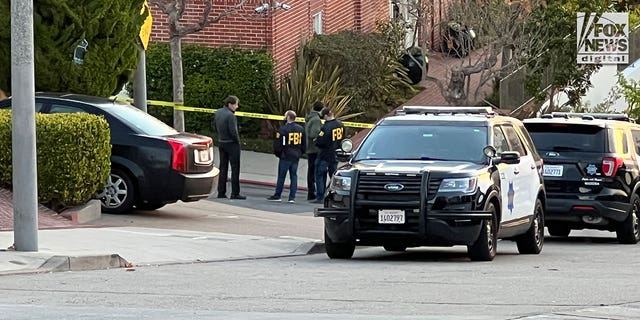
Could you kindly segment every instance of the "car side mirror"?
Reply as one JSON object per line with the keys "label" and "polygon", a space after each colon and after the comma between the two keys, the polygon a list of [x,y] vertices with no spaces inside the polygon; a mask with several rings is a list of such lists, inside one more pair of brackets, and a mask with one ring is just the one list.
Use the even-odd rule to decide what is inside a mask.
{"label": "car side mirror", "polygon": [[519,152],[515,151],[504,151],[500,156],[500,161],[501,163],[512,164],[516,164],[520,163],[520,156]]}
{"label": "car side mirror", "polygon": [[352,155],[353,143],[350,139],[345,139],[341,141],[340,149],[336,150],[336,152],[337,160],[341,162],[348,162]]}

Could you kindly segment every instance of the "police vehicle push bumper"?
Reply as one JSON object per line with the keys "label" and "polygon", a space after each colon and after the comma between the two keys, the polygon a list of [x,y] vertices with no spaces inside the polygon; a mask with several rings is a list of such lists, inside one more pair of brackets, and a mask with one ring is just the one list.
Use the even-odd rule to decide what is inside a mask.
{"label": "police vehicle push bumper", "polygon": [[[314,209],[314,216],[325,218],[325,230],[328,236],[335,242],[349,242],[357,239],[358,245],[377,245],[398,244],[406,246],[437,245],[449,246],[454,245],[471,245],[476,242],[480,233],[482,221],[492,219],[491,212],[475,210],[427,210],[425,202],[417,201],[400,202],[393,204],[385,201],[384,206],[394,206],[401,209],[372,209],[377,205],[376,201],[368,201],[364,207],[356,208],[350,197],[330,193],[326,202],[330,207]],[[394,219],[394,214],[405,217],[394,221],[381,221],[380,212],[389,212],[388,219]],[[359,202],[360,207],[363,202]]]}

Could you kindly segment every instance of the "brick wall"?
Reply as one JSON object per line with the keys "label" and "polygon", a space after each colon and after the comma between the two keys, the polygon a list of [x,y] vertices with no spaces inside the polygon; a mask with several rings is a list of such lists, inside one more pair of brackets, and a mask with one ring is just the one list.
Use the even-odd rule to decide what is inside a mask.
{"label": "brick wall", "polygon": [[324,25],[325,33],[333,33],[345,30],[353,30],[355,23],[354,19],[355,17],[355,4],[357,0],[324,0],[324,18],[325,16]]}
{"label": "brick wall", "polygon": [[356,26],[356,30],[367,32],[372,32],[376,30],[377,22],[388,21],[390,17],[390,9],[389,0],[357,0],[356,3],[360,3],[359,8],[359,15],[356,11],[356,23],[360,26]]}
{"label": "brick wall", "polygon": [[291,64],[294,59],[296,50],[302,42],[308,40],[311,35],[312,29],[312,22],[310,12],[310,2],[307,0],[289,0],[285,2],[293,7],[287,11],[278,10],[273,17],[273,45],[272,52],[275,63],[275,74],[276,78],[289,72]]}
{"label": "brick wall", "polygon": [[[217,47],[234,47],[268,49],[272,54],[275,61],[275,70],[276,76],[288,73],[295,54],[295,50],[303,40],[307,40],[313,35],[313,17],[317,12],[322,12],[323,22],[323,33],[327,34],[344,30],[375,31],[377,21],[389,19],[389,0],[284,0],[280,1],[293,6],[289,11],[277,10],[276,14],[269,16],[256,14],[254,8],[265,2],[276,2],[271,0],[249,0],[247,4],[239,11],[197,33],[188,36],[183,39],[183,43],[191,43]],[[167,16],[156,7],[152,6],[153,23],[151,41],[168,42],[168,29]],[[198,21],[204,9],[204,0],[187,1],[188,5],[181,21],[185,23],[194,23]],[[213,0],[214,5],[210,17],[215,17],[221,12],[235,4],[237,0]]]}
{"label": "brick wall", "polygon": [[432,48],[438,51],[442,49],[441,27],[443,23],[447,23],[447,13],[451,4],[453,0],[432,0],[433,6],[433,14],[431,22],[427,29],[427,30],[431,30],[427,36],[429,37],[432,44]]}
{"label": "brick wall", "polygon": [[[210,46],[238,47],[266,49],[271,49],[271,18],[255,13],[254,9],[259,1],[255,0],[250,0],[242,9],[197,33],[188,36],[183,39],[183,43],[192,43]],[[153,23],[151,41],[168,42],[168,20],[167,15],[163,13],[156,7],[152,6]],[[204,8],[204,0],[187,1],[188,6],[181,22],[188,23],[196,23],[202,15]],[[215,17],[226,9],[233,6],[234,0],[214,0],[210,17]]]}

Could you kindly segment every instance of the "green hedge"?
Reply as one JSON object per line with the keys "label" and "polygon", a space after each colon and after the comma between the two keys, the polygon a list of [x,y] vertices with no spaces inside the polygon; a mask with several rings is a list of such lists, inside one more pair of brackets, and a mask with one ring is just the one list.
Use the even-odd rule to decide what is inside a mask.
{"label": "green hedge", "polygon": [[[70,92],[101,96],[107,96],[119,91],[137,65],[139,54],[137,44],[141,25],[145,17],[140,13],[144,0],[112,0],[108,1],[90,0],[39,0],[34,2],[33,20],[34,26],[35,84],[36,91]],[[10,24],[10,0],[0,0],[0,89],[10,93],[10,75],[11,71],[10,44],[11,31]],[[89,42],[83,64],[74,64],[73,59],[74,50],[84,38]]]}
{"label": "green hedge", "polygon": [[[264,112],[265,108],[261,99],[262,94],[273,78],[273,62],[267,51],[224,48],[211,48],[192,45],[183,45],[182,52],[184,73],[184,105],[217,109],[222,106],[222,102],[227,95],[237,95],[240,100],[240,111],[253,112]],[[147,52],[147,77],[148,99],[153,100],[173,101],[172,76],[170,50],[168,44],[160,43],[152,43]],[[185,112],[185,127],[186,131],[206,134],[211,132],[212,115],[205,113]],[[239,118],[239,129],[242,136],[256,136],[260,128],[259,121],[254,119]],[[173,127],[172,108],[150,106],[148,112]]]}
{"label": "green hedge", "polygon": [[[38,196],[40,202],[56,210],[84,203],[93,197],[95,193],[103,188],[110,172],[110,159],[111,151],[109,126],[105,119],[99,116],[78,113],[76,114],[36,114],[37,165],[38,169]],[[11,188],[12,176],[11,119],[10,111],[0,109],[0,186]]]}

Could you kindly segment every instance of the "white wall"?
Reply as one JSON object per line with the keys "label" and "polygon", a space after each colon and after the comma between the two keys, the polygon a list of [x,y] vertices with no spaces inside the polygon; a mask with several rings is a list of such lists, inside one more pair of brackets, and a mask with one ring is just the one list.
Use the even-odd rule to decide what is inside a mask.
{"label": "white wall", "polygon": [[[583,104],[589,104],[590,106],[594,106],[604,101],[608,96],[611,91],[617,84],[617,65],[603,65],[600,69],[591,76],[591,81],[593,86],[582,99]],[[625,78],[640,81],[640,60],[637,60],[622,71]],[[612,110],[618,112],[624,112],[627,106],[624,98],[619,98],[613,105]],[[566,94],[560,93],[554,96],[554,105],[559,105],[566,102],[568,100]],[[546,101],[543,105],[542,110],[545,110],[548,106],[550,101]]]}

